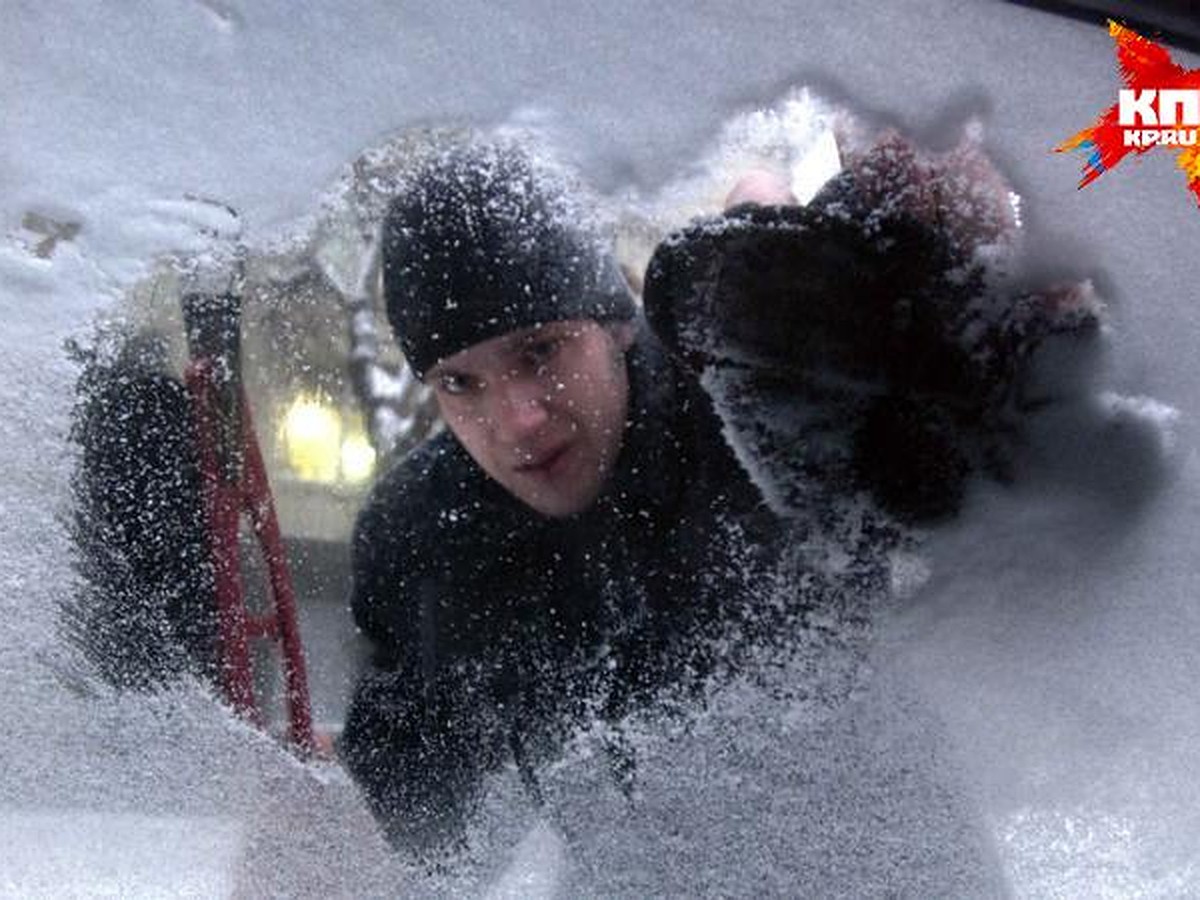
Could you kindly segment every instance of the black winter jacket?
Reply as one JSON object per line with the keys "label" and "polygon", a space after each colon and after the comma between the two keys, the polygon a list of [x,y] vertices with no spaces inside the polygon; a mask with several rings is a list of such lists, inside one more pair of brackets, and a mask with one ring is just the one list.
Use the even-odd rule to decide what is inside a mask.
{"label": "black winter jacket", "polygon": [[[772,520],[726,444],[705,392],[668,357],[644,326],[627,357],[631,395],[627,433],[614,475],[595,505],[567,520],[545,518],[518,502],[484,473],[447,431],[418,449],[383,476],[358,520],[353,542],[354,570],[353,611],[358,625],[376,646],[374,665],[357,686],[341,741],[341,753],[395,842],[418,847],[441,843],[461,822],[485,773],[514,758],[534,793],[533,763],[555,750],[574,725],[596,715],[615,721],[634,706],[697,686],[715,664],[712,636],[743,616],[744,586],[772,530]],[[627,778],[630,760],[613,759]]]}

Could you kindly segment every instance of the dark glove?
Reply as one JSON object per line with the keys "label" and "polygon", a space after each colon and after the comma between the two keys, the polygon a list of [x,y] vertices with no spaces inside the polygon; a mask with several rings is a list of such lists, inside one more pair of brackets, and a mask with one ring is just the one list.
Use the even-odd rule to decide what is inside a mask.
{"label": "dark glove", "polygon": [[154,688],[190,672],[216,682],[217,614],[201,492],[200,468],[193,439],[189,404],[184,385],[166,372],[165,352],[157,338],[149,335],[122,336],[119,351],[111,357],[97,349],[74,351],[81,367],[70,435],[80,450],[72,483],[74,505],[71,530],[81,582],[77,593],[63,602],[62,617],[65,635],[95,667],[96,673],[118,688]]}
{"label": "dark glove", "polygon": [[1013,430],[1026,370],[1048,337],[1067,333],[1085,340],[1099,332],[1099,303],[1060,303],[1065,293],[1013,294],[992,289],[973,251],[985,235],[979,223],[937,216],[939,201],[923,191],[897,189],[893,172],[861,166],[836,177],[807,207],[743,205],[665,239],[647,268],[644,299],[648,319],[666,345],[700,372],[735,440],[775,488],[774,504],[781,513],[865,487],[889,510],[906,519],[928,519],[954,512],[961,500],[966,477],[977,468],[1003,473],[1003,443]]}
{"label": "dark glove", "polygon": [[472,680],[449,673],[424,690],[418,679],[399,672],[376,671],[363,677],[356,689],[338,747],[340,757],[363,790],[370,806],[393,844],[430,860],[455,846],[476,803],[483,775],[499,766],[504,754],[504,731],[490,714],[493,705]]}

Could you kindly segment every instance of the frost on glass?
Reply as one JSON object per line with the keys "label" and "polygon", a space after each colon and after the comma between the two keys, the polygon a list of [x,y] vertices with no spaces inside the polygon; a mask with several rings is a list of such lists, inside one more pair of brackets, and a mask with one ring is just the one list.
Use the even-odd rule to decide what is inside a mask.
{"label": "frost on glass", "polygon": [[[96,801],[103,808],[133,806],[147,818],[116,823],[143,836],[204,829],[243,893],[290,891],[298,870],[335,892],[438,892],[649,895],[667,889],[683,894],[791,893],[798,884],[819,885],[826,894],[1000,894],[1009,871],[1045,851],[1041,836],[1071,823],[1031,810],[996,828],[985,818],[934,713],[880,656],[877,626],[930,577],[924,531],[846,474],[855,411],[806,401],[762,370],[761,346],[717,342],[707,331],[683,336],[711,357],[701,373],[740,460],[785,524],[787,553],[767,577],[745,569],[746,624],[715,649],[731,661],[695,700],[632,715],[616,736],[598,721],[541,768],[542,798],[531,800],[513,766],[491,776],[461,853],[433,873],[384,847],[346,777],[330,764],[300,764],[221,710],[212,693],[212,619],[193,607],[210,578],[196,534],[194,461],[189,459],[178,379],[186,356],[177,305],[183,282],[200,270],[224,268],[237,239],[221,233],[212,254],[166,261],[132,291],[92,344],[75,350],[81,368],[73,435],[78,447],[73,531],[80,584],[61,616],[67,643],[88,663],[79,690],[103,710],[90,727],[102,743],[109,727],[135,743],[130,755],[141,766],[157,747],[165,757],[140,784],[124,765]],[[741,174],[752,168],[774,171],[805,204],[848,168],[873,177],[873,203],[935,222],[957,243],[946,285],[962,287],[951,338],[986,369],[997,325],[1016,307],[1050,307],[1072,326],[1039,334],[1018,400],[962,454],[969,471],[1107,493],[1116,470],[1131,508],[1145,502],[1161,479],[1173,412],[1163,404],[1104,391],[1103,346],[1108,327],[1095,288],[1085,280],[1043,284],[1023,268],[1021,202],[986,154],[976,125],[965,126],[955,149],[932,153],[803,91],[767,110],[733,119],[691,170],[657,192],[592,198],[635,290],[656,244],[694,218],[719,211]],[[244,253],[244,375],[283,519],[302,554],[345,542],[353,515],[377,469],[437,428],[428,397],[399,359],[381,310],[376,229],[386,203],[418,161],[464,133],[422,130],[370,150],[351,163],[299,237]],[[628,743],[638,762],[636,789],[624,789],[608,771],[613,741]],[[314,679],[350,683],[358,660],[340,646],[341,660],[314,660]],[[170,686],[150,699],[129,701],[90,679],[122,687]],[[1084,466],[1062,466],[1060,448],[1091,436]],[[344,585],[344,558],[314,574],[334,592]],[[329,635],[312,619],[308,646],[325,648]],[[333,700],[323,725],[336,730],[341,707]],[[965,480],[954,507],[979,483]]]}

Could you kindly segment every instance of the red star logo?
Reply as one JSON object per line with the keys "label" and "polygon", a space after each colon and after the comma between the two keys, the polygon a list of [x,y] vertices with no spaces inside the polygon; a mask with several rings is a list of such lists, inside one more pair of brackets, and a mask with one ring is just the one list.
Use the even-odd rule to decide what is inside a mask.
{"label": "red star logo", "polygon": [[[1200,144],[1197,140],[1197,123],[1186,120],[1177,128],[1173,121],[1161,128],[1147,128],[1144,121],[1134,125],[1121,123],[1121,104],[1113,104],[1090,126],[1055,148],[1056,153],[1080,149],[1088,153],[1079,187],[1086,187],[1131,153],[1139,155],[1153,149],[1177,150],[1176,165],[1186,173],[1188,188],[1200,204]],[[1114,38],[1119,69],[1126,87],[1138,97],[1141,102],[1129,104],[1139,110],[1150,109],[1154,97],[1162,97],[1164,91],[1195,92],[1195,104],[1200,104],[1200,69],[1186,70],[1174,62],[1165,48],[1110,19],[1109,24],[1110,35]]]}

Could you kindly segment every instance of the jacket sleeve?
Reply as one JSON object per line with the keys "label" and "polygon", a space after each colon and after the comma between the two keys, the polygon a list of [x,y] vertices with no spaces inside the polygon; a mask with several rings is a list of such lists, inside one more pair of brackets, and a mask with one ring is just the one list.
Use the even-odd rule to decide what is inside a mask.
{"label": "jacket sleeve", "polygon": [[427,508],[427,489],[419,465],[413,464],[385,476],[357,521],[352,547],[354,584],[351,603],[355,621],[374,645],[374,659],[355,688],[338,749],[392,843],[419,853],[432,853],[454,839],[475,799],[483,773],[497,765],[499,731],[484,694],[486,684],[474,667],[455,664],[445,657],[444,634],[463,598],[456,596],[456,586],[439,565],[437,515]]}
{"label": "jacket sleeve", "polygon": [[393,471],[380,483],[357,518],[351,544],[353,584],[350,604],[355,623],[373,645],[376,666],[386,669],[410,668],[419,655],[420,633],[416,626],[420,620],[420,605],[414,588],[424,578],[420,532],[412,524],[421,496]]}

